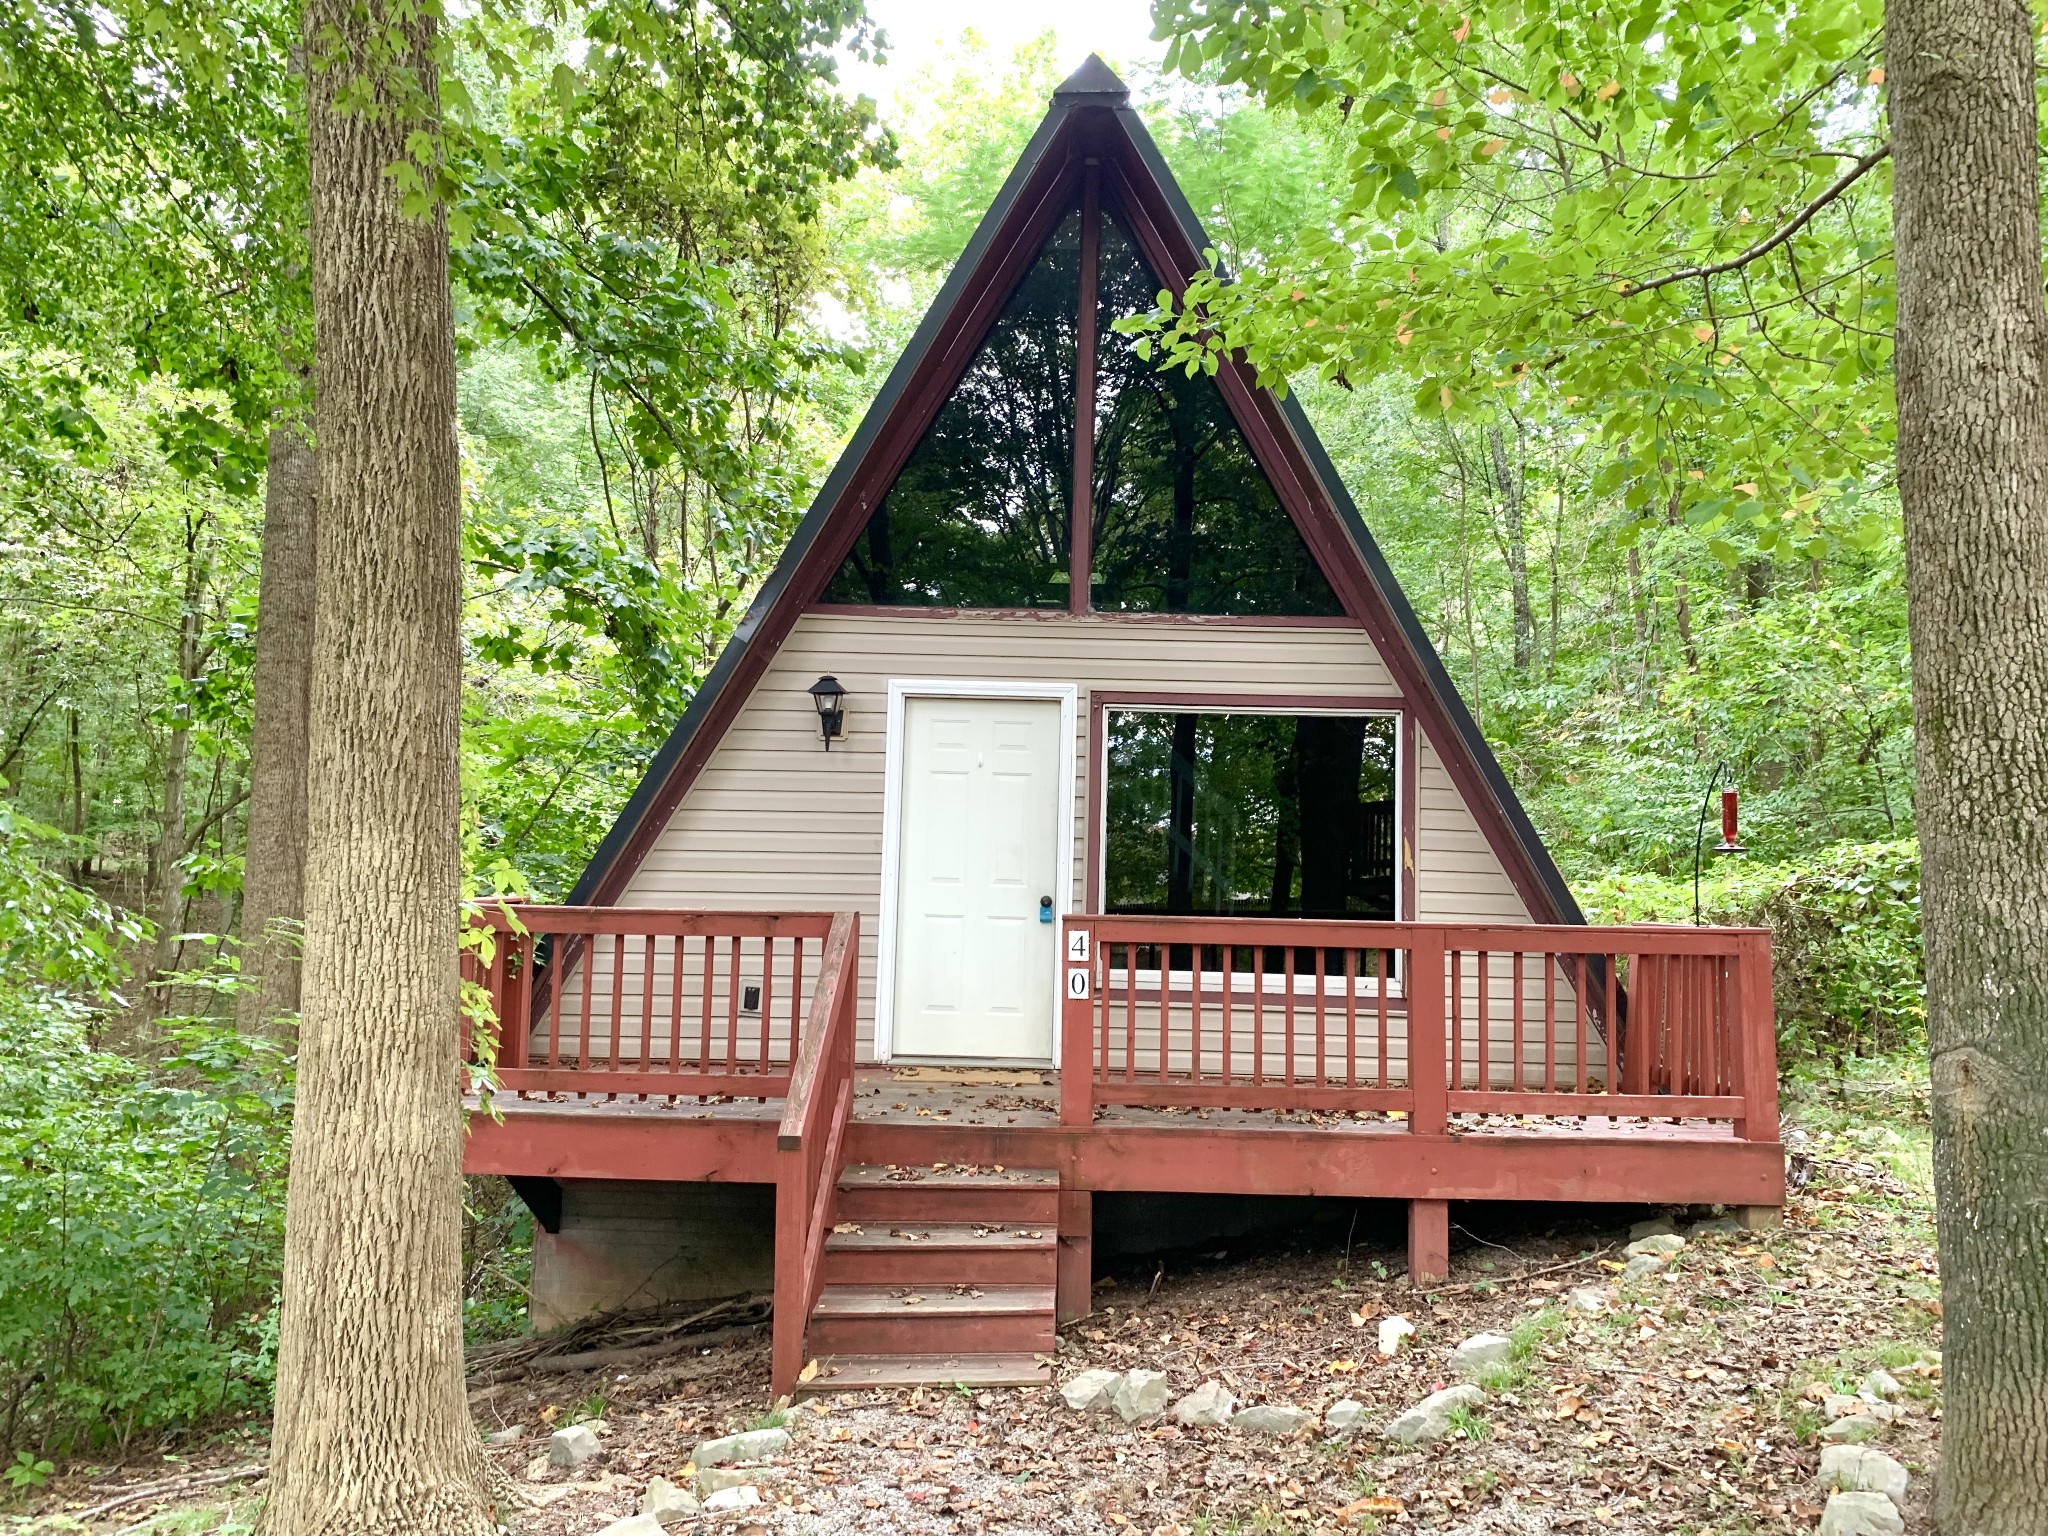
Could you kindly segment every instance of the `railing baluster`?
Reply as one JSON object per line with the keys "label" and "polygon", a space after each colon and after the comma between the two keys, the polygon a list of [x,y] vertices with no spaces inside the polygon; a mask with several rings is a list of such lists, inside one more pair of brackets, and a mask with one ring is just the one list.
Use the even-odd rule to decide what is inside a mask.
{"label": "railing baluster", "polygon": [[1299,953],[1297,948],[1290,945],[1284,949],[1285,967],[1283,975],[1285,1016],[1285,1083],[1292,1088],[1296,1080],[1296,979],[1299,968]]}
{"label": "railing baluster", "polygon": [[1356,1051],[1358,952],[1348,946],[1343,950],[1346,1006],[1346,1066],[1345,1083],[1347,1087],[1358,1087]]}
{"label": "railing baluster", "polygon": [[683,935],[673,935],[670,950],[672,976],[669,1021],[668,1060],[672,1071],[680,1071],[682,1066],[681,1051],[681,1020],[683,1009],[685,957],[685,943]]}
{"label": "railing baluster", "polygon": [[[1127,980],[1125,1003],[1124,1082],[1129,1083],[1134,1080],[1136,1048],[1136,1002],[1138,987],[1137,958],[1139,949],[1133,944],[1127,946]],[[1162,947],[1158,954],[1159,966],[1159,992],[1162,1010],[1167,978],[1167,964],[1169,956]]]}
{"label": "railing baluster", "polygon": [[1454,1089],[1464,1088],[1463,1065],[1463,977],[1462,950],[1448,950],[1449,1006],[1444,1022],[1449,1046],[1449,1062],[1448,1085]]}
{"label": "railing baluster", "polygon": [[1253,1034],[1252,1081],[1255,1086],[1265,1081],[1264,1063],[1264,1017],[1265,1007],[1264,966],[1265,948],[1262,943],[1253,945]]}
{"label": "railing baluster", "polygon": [[640,1057],[643,1067],[651,1067],[654,1059],[653,1012],[656,942],[655,934],[644,935],[643,980],[640,1023]]}
{"label": "railing baluster", "polygon": [[1321,944],[1314,947],[1315,963],[1315,1082],[1318,1087],[1327,1086],[1326,1049],[1326,950]]}
{"label": "railing baluster", "polygon": [[1540,955],[1544,982],[1544,1088],[1546,1092],[1556,1092],[1556,990],[1557,956],[1547,953]]}
{"label": "railing baluster", "polygon": [[1508,953],[1511,964],[1510,982],[1512,993],[1512,1041],[1513,1059],[1511,1064],[1510,1079],[1514,1091],[1520,1092],[1524,1085],[1523,1057],[1524,1043],[1523,951],[1515,950]]}
{"label": "railing baluster", "polygon": [[735,933],[730,940],[727,984],[728,996],[725,1059],[726,1070],[737,1074],[740,1069],[738,1038],[738,1012],[741,999],[741,937]]}
{"label": "railing baluster", "polygon": [[593,942],[585,946],[581,958],[583,975],[579,1024],[579,1040],[576,1065],[578,1070],[587,1070],[589,1062],[589,1042],[594,975],[597,946],[593,935]]}
{"label": "railing baluster", "polygon": [[1190,1041],[1189,1080],[1191,1084],[1200,1082],[1202,1061],[1201,1038],[1204,974],[1202,945],[1197,944],[1191,948],[1191,972],[1193,984],[1190,1007]]}
{"label": "railing baluster", "polygon": [[1233,1068],[1232,1054],[1233,1050],[1232,1033],[1234,1006],[1234,946],[1227,943],[1221,947],[1221,976],[1222,1006],[1220,1030],[1221,1036],[1221,1082],[1226,1086],[1231,1085]]}
{"label": "railing baluster", "polygon": [[771,1058],[772,996],[775,955],[775,940],[772,934],[763,937],[762,949],[761,991],[759,1001],[759,1069],[764,1075],[769,1071]]}
{"label": "railing baluster", "polygon": [[797,1059],[800,1049],[801,1025],[800,1018],[804,968],[805,940],[799,935],[794,939],[792,947],[792,972],[789,1002],[789,1055],[792,1062]]}
{"label": "railing baluster", "polygon": [[616,1071],[619,1067],[623,1005],[624,957],[625,934],[613,933],[611,949],[612,990],[608,1031],[608,1069]]}
{"label": "railing baluster", "polygon": [[1388,997],[1390,972],[1389,951],[1383,948],[1375,948],[1378,991],[1377,1010],[1378,1049],[1376,1086],[1383,1089],[1390,1087],[1389,1074],[1389,1018]]}
{"label": "railing baluster", "polygon": [[712,1050],[712,1016],[715,973],[715,938],[708,932],[703,938],[700,984],[701,996],[701,1020],[698,1068],[700,1072],[711,1072]]}
{"label": "railing baluster", "polygon": [[1476,988],[1476,1029],[1475,1052],[1477,1066],[1476,1089],[1484,1090],[1491,1089],[1490,1071],[1491,1023],[1490,1000],[1490,975],[1492,951],[1480,951],[1477,955]]}

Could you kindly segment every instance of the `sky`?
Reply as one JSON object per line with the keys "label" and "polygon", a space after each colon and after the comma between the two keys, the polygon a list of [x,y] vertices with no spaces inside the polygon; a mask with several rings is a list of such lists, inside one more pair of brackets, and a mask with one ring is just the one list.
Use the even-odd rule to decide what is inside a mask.
{"label": "sky", "polygon": [[851,61],[841,67],[842,83],[884,101],[898,86],[941,52],[943,44],[970,27],[982,36],[997,57],[1006,57],[1020,44],[1052,29],[1058,37],[1057,55],[1063,74],[1079,66],[1090,52],[1100,52],[1114,63],[1158,62],[1165,45],[1151,41],[1150,0],[943,0],[867,0],[867,11],[889,39],[888,61],[882,68]]}

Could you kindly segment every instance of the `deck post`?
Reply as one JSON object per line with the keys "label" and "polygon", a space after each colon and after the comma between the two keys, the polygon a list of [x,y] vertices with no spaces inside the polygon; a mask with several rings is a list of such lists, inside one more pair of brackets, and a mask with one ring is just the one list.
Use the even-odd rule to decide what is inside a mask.
{"label": "deck post", "polygon": [[1771,944],[1768,933],[1743,934],[1737,941],[1738,962],[1736,988],[1739,1011],[1740,1091],[1744,1100],[1744,1116],[1734,1129],[1743,1140],[1773,1142],[1780,1138]]}
{"label": "deck post", "polygon": [[1407,1065],[1411,1103],[1409,1129],[1413,1135],[1444,1135],[1448,1117],[1445,998],[1445,943],[1441,931],[1415,933],[1409,955]]}
{"label": "deck post", "polygon": [[804,1150],[777,1150],[774,1155],[776,1177],[771,1364],[771,1393],[776,1399],[792,1395],[804,1364],[803,1355],[808,1311],[805,1280],[805,1257],[808,1219]]}
{"label": "deck post", "polygon": [[1064,956],[1061,966],[1062,1003],[1059,1071],[1060,1123],[1067,1126],[1090,1126],[1094,1120],[1093,1081],[1095,1070],[1094,1021],[1099,980],[1107,971],[1097,960],[1091,928],[1070,918],[1063,929]]}
{"label": "deck post", "polygon": [[1089,1191],[1063,1189],[1060,1194],[1056,1278],[1056,1322],[1063,1324],[1087,1315],[1092,1309],[1092,1195]]}
{"label": "deck post", "polygon": [[1408,1276],[1410,1284],[1418,1287],[1439,1284],[1449,1278],[1449,1225],[1447,1200],[1410,1200],[1408,1231]]}

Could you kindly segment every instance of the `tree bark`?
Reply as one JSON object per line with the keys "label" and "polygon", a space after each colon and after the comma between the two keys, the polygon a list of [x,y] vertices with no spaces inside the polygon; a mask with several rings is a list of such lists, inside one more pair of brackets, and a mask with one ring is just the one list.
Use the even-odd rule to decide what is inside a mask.
{"label": "tree bark", "polygon": [[459,485],[447,234],[444,216],[407,217],[388,167],[406,160],[438,116],[433,11],[386,0],[314,0],[305,8],[320,509],[308,775],[309,827],[297,1107],[289,1191],[267,1536],[491,1536],[489,1467],[465,1408],[460,1303],[461,1124],[457,1077]]}
{"label": "tree bark", "polygon": [[319,464],[299,422],[279,422],[269,438],[253,692],[249,807],[245,840],[241,963],[245,989],[237,996],[237,1024],[244,1032],[269,1032],[299,1007],[299,944],[304,912],[307,769]]}
{"label": "tree bark", "polygon": [[166,743],[158,835],[152,866],[156,886],[153,896],[156,927],[152,973],[160,984],[150,990],[148,1010],[153,1017],[167,1011],[171,1001],[167,977],[175,970],[182,950],[177,938],[183,926],[186,842],[186,798],[191,746],[191,693],[201,667],[202,603],[206,581],[203,521],[187,521],[184,580],[181,589],[177,659],[180,691]]}
{"label": "tree bark", "polygon": [[1502,547],[1510,578],[1513,636],[1512,663],[1517,674],[1527,674],[1532,661],[1534,648],[1534,621],[1528,574],[1525,496],[1526,484],[1518,465],[1511,466],[1506,455],[1502,431],[1496,425],[1488,432],[1493,471],[1504,515]]}
{"label": "tree bark", "polygon": [[1898,305],[1897,381],[1899,481],[1905,521],[1938,1229],[1944,1304],[1944,1423],[1936,1517],[1945,1536],[2035,1536],[2048,1523],[2048,1163],[2048,821],[2048,331],[2038,199],[2034,57],[2030,9],[2015,0],[1888,0],[1886,34],[1894,156]]}

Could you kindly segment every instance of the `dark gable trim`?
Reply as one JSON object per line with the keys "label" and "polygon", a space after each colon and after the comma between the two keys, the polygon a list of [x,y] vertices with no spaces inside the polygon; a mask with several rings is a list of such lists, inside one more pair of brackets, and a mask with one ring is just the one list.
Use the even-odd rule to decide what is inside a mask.
{"label": "dark gable trim", "polygon": [[[984,335],[988,325],[1067,203],[1084,158],[1102,161],[1104,192],[1154,265],[1178,289],[1207,243],[1199,222],[1113,72],[1093,56],[1063,87],[764,586],[568,900],[599,905],[616,899],[800,613],[814,602]],[[1366,629],[1535,920],[1583,923],[1579,908],[1301,410],[1255,387],[1250,369],[1228,361],[1216,376],[1258,459],[1353,619]]]}

